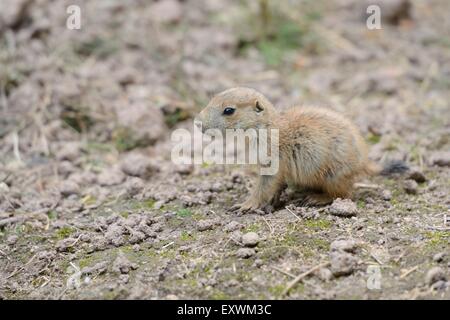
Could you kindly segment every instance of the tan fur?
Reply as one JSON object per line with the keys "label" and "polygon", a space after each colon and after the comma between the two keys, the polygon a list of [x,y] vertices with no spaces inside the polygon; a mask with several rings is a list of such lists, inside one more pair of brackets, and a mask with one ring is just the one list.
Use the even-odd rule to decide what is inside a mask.
{"label": "tan fur", "polygon": [[[199,115],[196,120],[202,122],[204,129],[241,129],[256,128],[279,129],[279,139],[280,165],[278,173],[273,176],[260,176],[256,186],[248,200],[238,207],[242,210],[249,210],[259,208],[269,204],[276,204],[285,185],[289,185],[304,189],[314,190],[317,192],[307,196],[306,204],[326,204],[338,197],[345,198],[350,195],[355,179],[362,175],[372,174],[379,170],[376,165],[368,160],[366,144],[358,130],[350,121],[340,114],[326,109],[310,107],[295,107],[279,113],[263,95],[253,89],[245,88],[233,88],[216,95]],[[223,109],[228,106],[233,106],[237,109],[234,114],[230,116],[223,115]],[[257,112],[255,108],[257,100],[263,107],[263,111]]]}

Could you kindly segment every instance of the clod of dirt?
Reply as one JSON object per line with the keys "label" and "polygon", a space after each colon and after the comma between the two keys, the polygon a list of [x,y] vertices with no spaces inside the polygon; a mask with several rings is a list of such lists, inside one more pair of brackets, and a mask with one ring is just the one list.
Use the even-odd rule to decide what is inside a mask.
{"label": "clod of dirt", "polygon": [[125,239],[123,235],[125,232],[125,228],[121,226],[116,224],[111,224],[108,228],[105,234],[105,238],[112,244],[115,246],[119,246],[124,244],[125,243]]}
{"label": "clod of dirt", "polygon": [[150,177],[154,172],[158,171],[158,167],[147,157],[141,154],[137,153],[130,153],[124,157],[121,162],[121,168],[124,173],[131,176],[139,177],[145,179]]}
{"label": "clod of dirt", "polygon": [[355,216],[358,212],[357,206],[356,205],[353,201],[349,199],[345,199],[337,198],[338,199],[334,200],[329,209],[329,212],[334,215],[339,216],[346,217]]}
{"label": "clod of dirt", "polygon": [[354,272],[357,265],[358,259],[351,254],[344,252],[335,251],[330,253],[331,267],[331,271],[334,276],[341,276],[348,275]]}
{"label": "clod of dirt", "polygon": [[130,262],[122,252],[120,252],[117,257],[114,261],[111,270],[116,273],[122,274],[126,274],[130,272],[132,269],[136,269],[136,266]]}
{"label": "clod of dirt", "polygon": [[243,235],[241,231],[237,230],[231,233],[230,239],[235,242],[237,243],[241,243],[242,237]]}
{"label": "clod of dirt", "polygon": [[135,195],[139,193],[144,189],[145,185],[142,179],[141,179],[137,177],[133,177],[129,179],[128,179],[126,183],[125,184],[125,188],[129,196]]}
{"label": "clod of dirt", "polygon": [[253,232],[249,232],[245,234],[244,234],[241,239],[243,245],[247,247],[255,247],[258,243],[260,239],[257,233]]}
{"label": "clod of dirt", "polygon": [[432,267],[427,273],[425,277],[425,280],[428,285],[430,285],[430,286],[439,281],[446,281],[447,278],[444,271],[441,267]]}
{"label": "clod of dirt", "polygon": [[413,180],[417,182],[418,183],[424,183],[426,180],[426,178],[422,171],[421,171],[418,169],[415,169],[411,170],[408,178]]}
{"label": "clod of dirt", "polygon": [[216,221],[211,219],[204,219],[206,220],[202,220],[198,221],[196,226],[198,231],[204,231],[213,229],[216,223]]}
{"label": "clod of dirt", "polygon": [[236,255],[238,258],[242,258],[245,259],[249,258],[255,254],[257,252],[252,248],[241,248],[236,251]]}
{"label": "clod of dirt", "polygon": [[445,257],[445,252],[442,252],[438,253],[433,256],[433,260],[434,262],[438,262],[438,263],[443,261]]}
{"label": "clod of dirt", "polygon": [[331,280],[333,277],[333,275],[329,268],[321,268],[320,269],[316,271],[317,278],[318,277],[323,281],[327,282]]}
{"label": "clod of dirt", "polygon": [[88,267],[84,267],[81,271],[82,274],[101,274],[107,271],[108,261],[104,261],[102,262],[96,263],[95,265]]}
{"label": "clod of dirt", "polygon": [[98,183],[102,186],[111,186],[120,184],[124,181],[126,176],[123,172],[118,169],[113,168],[115,169],[108,169],[104,170],[98,175],[97,179]]}
{"label": "clod of dirt", "polygon": [[146,239],[146,234],[142,233],[144,232],[133,230],[131,228],[130,232],[130,236],[128,240],[131,244],[136,244],[141,242]]}
{"label": "clod of dirt", "polygon": [[386,189],[382,191],[381,195],[382,199],[386,201],[390,201],[392,198],[392,192],[389,190]]}
{"label": "clod of dirt", "polygon": [[331,251],[338,251],[345,252],[354,253],[357,248],[358,244],[356,241],[352,240],[336,240],[331,243],[330,248]]}
{"label": "clod of dirt", "polygon": [[61,240],[56,243],[56,247],[57,251],[61,252],[65,252],[69,250],[69,248],[73,247],[74,243],[76,243],[77,239],[73,238],[67,238]]}
{"label": "clod of dirt", "polygon": [[437,151],[439,152],[435,152],[431,157],[431,163],[432,165],[436,165],[442,167],[450,167],[450,152],[448,151]]}
{"label": "clod of dirt", "polygon": [[60,194],[66,197],[71,196],[69,195],[79,194],[80,190],[79,184],[75,182],[70,180],[62,181],[59,187]]}
{"label": "clod of dirt", "polygon": [[404,181],[403,187],[406,193],[411,194],[417,194],[418,190],[418,185],[416,181],[411,179],[408,179]]}
{"label": "clod of dirt", "polygon": [[56,158],[59,160],[64,160],[73,161],[79,157],[80,155],[81,147],[79,142],[67,142],[62,145],[61,149],[56,152]]}
{"label": "clod of dirt", "polygon": [[231,232],[242,229],[244,226],[240,223],[236,221],[231,221],[224,227],[224,231],[229,232]]}

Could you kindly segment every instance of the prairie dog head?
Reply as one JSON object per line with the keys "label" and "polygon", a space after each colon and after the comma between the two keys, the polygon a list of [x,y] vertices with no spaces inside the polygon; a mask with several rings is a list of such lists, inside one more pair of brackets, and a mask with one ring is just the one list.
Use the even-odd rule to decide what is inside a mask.
{"label": "prairie dog head", "polygon": [[236,87],[224,91],[214,96],[208,104],[194,120],[196,126],[201,127],[203,132],[210,129],[217,129],[223,132],[227,129],[254,129],[267,128],[276,112],[275,108],[266,97],[254,89],[242,87]]}

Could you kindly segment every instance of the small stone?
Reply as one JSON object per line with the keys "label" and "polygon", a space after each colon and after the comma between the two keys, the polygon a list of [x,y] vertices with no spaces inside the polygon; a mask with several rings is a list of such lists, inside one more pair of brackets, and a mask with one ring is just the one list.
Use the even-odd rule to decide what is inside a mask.
{"label": "small stone", "polygon": [[257,233],[253,232],[248,232],[242,236],[241,240],[244,246],[249,247],[254,247],[258,244],[259,240],[259,237]]}
{"label": "small stone", "polygon": [[170,294],[166,296],[165,299],[168,300],[179,300],[178,296],[177,296],[173,294]]}
{"label": "small stone", "polygon": [[358,212],[357,206],[356,205],[353,201],[349,199],[345,199],[337,198],[338,199],[334,200],[329,209],[329,212],[334,215],[339,216],[346,217],[355,216]]}
{"label": "small stone", "polygon": [[240,258],[246,259],[254,255],[257,252],[252,248],[241,248],[236,251],[236,255],[239,259]]}
{"label": "small stone", "polygon": [[197,222],[197,230],[202,231],[210,230],[213,229],[214,225],[215,225],[215,221],[211,219],[204,219],[206,220],[201,220]]}
{"label": "small stone", "polygon": [[334,276],[341,276],[348,275],[354,272],[358,262],[357,258],[350,254],[345,252],[341,252],[335,251],[330,254],[331,266],[331,271]]}
{"label": "small stone", "polygon": [[430,285],[430,286],[439,281],[446,281],[446,279],[447,279],[443,269],[439,267],[432,267],[427,273],[425,277],[425,280],[428,285]]}
{"label": "small stone", "polygon": [[445,252],[441,252],[436,254],[433,256],[433,261],[438,262],[438,263],[443,261],[445,256]]}
{"label": "small stone", "polygon": [[421,171],[418,169],[412,169],[409,175],[409,179],[411,179],[417,182],[418,183],[424,183],[426,180],[426,178],[422,171]]}
{"label": "small stone", "polygon": [[383,190],[381,195],[382,199],[386,201],[390,201],[392,198],[392,192],[390,190],[384,189],[386,190]]}
{"label": "small stone", "polygon": [[411,194],[417,194],[418,190],[418,185],[416,181],[411,179],[409,179],[404,181],[403,187],[406,193]]}
{"label": "small stone", "polygon": [[340,251],[345,252],[354,253],[357,247],[357,245],[356,241],[352,240],[336,240],[331,243],[330,248],[331,251]]}
{"label": "small stone", "polygon": [[70,180],[66,180],[61,183],[59,188],[61,195],[67,197],[74,194],[79,194],[80,190],[80,189],[79,185],[75,182]]}

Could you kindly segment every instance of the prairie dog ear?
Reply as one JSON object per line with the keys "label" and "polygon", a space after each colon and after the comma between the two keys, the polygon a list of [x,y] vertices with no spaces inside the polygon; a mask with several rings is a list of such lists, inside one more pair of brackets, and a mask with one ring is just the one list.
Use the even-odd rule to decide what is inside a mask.
{"label": "prairie dog ear", "polygon": [[256,99],[255,106],[256,112],[259,113],[263,111],[264,109],[264,108],[261,103],[257,100]]}

